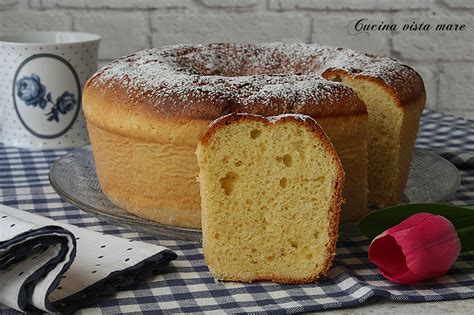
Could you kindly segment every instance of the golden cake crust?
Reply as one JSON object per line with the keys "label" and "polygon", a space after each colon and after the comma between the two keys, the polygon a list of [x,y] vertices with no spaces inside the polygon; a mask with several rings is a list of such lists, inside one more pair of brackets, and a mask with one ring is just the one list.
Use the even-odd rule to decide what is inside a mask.
{"label": "golden cake crust", "polygon": [[[121,110],[124,115],[131,114],[159,118],[172,118],[213,120],[227,113],[244,111],[264,115],[298,112],[298,103],[304,102],[309,95],[319,106],[312,106],[312,113],[304,113],[320,117],[361,114],[366,114],[365,105],[351,100],[349,89],[339,84],[321,81],[321,77],[332,79],[340,75],[348,75],[354,78],[371,80],[385,86],[399,101],[399,106],[403,106],[424,93],[423,82],[416,72],[409,67],[399,63],[393,59],[354,52],[353,50],[310,44],[262,44],[258,45],[230,44],[212,44],[204,46],[173,46],[147,50],[124,57],[101,69],[87,83],[85,93],[92,91],[104,93],[106,98],[117,98],[126,100],[125,104],[114,110]],[[94,109],[87,110],[87,102],[85,106],[90,119],[94,119]],[[322,88],[325,93],[318,93]],[[116,107],[121,102],[114,102]]]}
{"label": "golden cake crust", "polygon": [[[366,143],[367,109],[354,90],[338,82],[338,76],[349,75],[357,79],[379,81],[394,97],[401,108],[408,106],[406,100],[424,96],[423,83],[415,72],[392,59],[357,53],[351,50],[311,44],[219,44],[188,46],[172,46],[144,51],[124,57],[99,70],[87,83],[83,95],[83,109],[87,122],[100,182],[104,191],[118,206],[144,217],[164,223],[183,226],[199,227],[199,208],[196,182],[191,179],[198,162],[189,157],[186,163],[176,164],[174,172],[183,165],[190,166],[189,174],[170,177],[165,181],[145,176],[148,181],[129,179],[156,166],[156,156],[145,152],[158,152],[160,156],[185,153],[185,157],[189,156],[207,126],[212,120],[232,112],[244,112],[267,116],[288,113],[306,114],[319,121],[335,144],[337,150],[346,151],[341,157],[344,165],[353,166],[345,188],[352,197],[346,206],[349,210],[342,215],[351,221],[359,219],[366,211],[366,168],[363,164],[366,157],[362,150]],[[167,196],[159,195],[159,191],[167,191],[171,181],[180,194],[174,207],[169,205]],[[121,153],[130,163],[124,163],[117,170],[112,162]],[[160,188],[143,195],[139,183]],[[165,218],[175,210],[179,212],[172,221]],[[358,144],[348,138],[352,134],[362,141]],[[344,125],[347,120],[354,129],[349,131]],[[135,161],[137,152],[141,152],[141,161]],[[189,198],[188,194],[195,194],[194,198]],[[163,171],[158,177],[168,174]],[[188,193],[183,187],[189,187]]]}
{"label": "golden cake crust", "polygon": [[[124,134],[136,138],[161,141],[171,141],[197,143],[196,135],[189,135],[184,129],[182,136],[179,127],[200,122],[209,122],[229,113],[243,112],[266,116],[276,115],[286,113],[296,113],[305,114],[315,118],[367,116],[367,110],[364,103],[359,99],[354,91],[340,84],[326,81],[319,78],[304,87],[306,95],[295,93],[289,96],[284,90],[284,95],[255,98],[250,96],[258,93],[258,88],[240,88],[234,96],[225,96],[220,93],[214,94],[205,93],[198,96],[186,95],[184,99],[177,96],[160,98],[152,97],[147,93],[130,94],[126,87],[113,83],[109,86],[96,85],[88,83],[84,91],[84,101],[83,110],[88,122],[115,133]],[[175,125],[172,137],[155,128],[161,120]]]}
{"label": "golden cake crust", "polygon": [[[214,135],[227,125],[237,124],[247,121],[256,121],[264,123],[265,125],[280,124],[291,122],[301,125],[311,132],[312,135],[324,146],[325,150],[332,158],[336,162],[337,174],[328,214],[329,228],[329,240],[326,249],[329,254],[326,259],[320,273],[301,279],[278,277],[271,275],[267,275],[249,279],[238,277],[224,279],[227,281],[241,281],[245,282],[264,281],[270,281],[279,283],[298,284],[311,283],[324,276],[331,266],[336,250],[336,243],[338,238],[338,234],[340,214],[340,209],[345,201],[342,196],[345,174],[337,152],[325,133],[316,121],[305,115],[281,115],[274,117],[265,117],[258,115],[233,113],[222,117],[210,124],[207,130],[201,137],[199,143],[201,147],[205,149],[212,139]],[[208,265],[211,263],[207,261],[206,246],[203,246],[204,256]]]}
{"label": "golden cake crust", "polygon": [[[348,76],[353,79],[361,79],[373,82],[384,88],[386,92],[390,94],[396,100],[396,104],[400,107],[404,107],[419,99],[424,97],[425,93],[425,89],[423,81],[417,72],[410,67],[406,65],[397,62],[386,68],[379,65],[380,69],[374,73],[370,73],[370,65],[367,65],[366,71],[361,71],[360,68],[328,68],[323,72],[322,76],[330,80],[338,76]],[[375,63],[372,67],[377,67]]]}

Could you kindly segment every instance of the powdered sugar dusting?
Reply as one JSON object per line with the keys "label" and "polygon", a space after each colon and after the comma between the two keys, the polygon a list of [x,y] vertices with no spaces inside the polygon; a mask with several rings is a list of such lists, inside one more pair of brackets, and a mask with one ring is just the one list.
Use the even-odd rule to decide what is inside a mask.
{"label": "powdered sugar dusting", "polygon": [[307,122],[305,121],[310,121],[315,123],[316,125],[316,121],[314,119],[307,115],[301,114],[295,114],[289,113],[287,114],[279,114],[281,115],[267,117],[267,118],[270,122],[275,123],[282,119],[287,118],[291,118],[301,120]]}
{"label": "powdered sugar dusting", "polygon": [[272,116],[265,117],[261,115],[244,113],[232,113],[220,117],[214,120],[209,124],[208,128],[210,128],[231,116],[250,117],[257,117],[262,118],[267,120],[271,123],[276,123],[282,119],[287,118],[291,118],[300,120],[305,122],[310,121],[316,124],[318,123],[311,117],[307,115],[303,114],[288,113]]}
{"label": "powdered sugar dusting", "polygon": [[229,101],[244,106],[257,103],[270,106],[276,101],[303,102],[310,99],[335,101],[345,95],[340,83],[326,81],[321,75],[328,69],[342,69],[354,76],[365,76],[381,78],[390,86],[404,87],[409,75],[404,67],[393,59],[362,54],[351,50],[313,44],[293,44],[273,43],[255,45],[233,44],[219,44],[188,46],[180,45],[146,50],[119,59],[99,70],[91,82],[103,88],[109,88],[119,85],[127,91],[131,99],[144,95],[153,103],[158,105],[164,102],[176,103],[177,108],[172,112],[183,113],[196,102],[202,99]]}

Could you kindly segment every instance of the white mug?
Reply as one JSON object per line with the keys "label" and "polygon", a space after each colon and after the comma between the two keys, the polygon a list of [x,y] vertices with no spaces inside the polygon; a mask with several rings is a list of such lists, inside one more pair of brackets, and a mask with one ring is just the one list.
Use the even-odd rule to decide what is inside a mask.
{"label": "white mug", "polygon": [[93,34],[70,32],[25,32],[14,34],[0,35],[0,142],[7,146],[12,146],[31,149],[56,149],[77,147],[89,143],[85,122],[82,112],[81,100],[82,88],[86,81],[97,69],[97,59],[100,36]]}

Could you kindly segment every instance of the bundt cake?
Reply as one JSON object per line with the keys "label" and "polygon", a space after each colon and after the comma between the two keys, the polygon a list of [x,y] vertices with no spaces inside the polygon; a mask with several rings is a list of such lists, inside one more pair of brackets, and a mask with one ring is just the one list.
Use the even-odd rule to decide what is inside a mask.
{"label": "bundt cake", "polygon": [[[199,138],[211,121],[226,114],[241,112],[269,116],[287,113],[306,114],[317,120],[331,140],[339,155],[346,173],[344,196],[347,201],[342,211],[342,221],[356,221],[367,212],[367,179],[370,202],[380,205],[397,203],[405,185],[420,115],[424,105],[425,95],[423,84],[416,72],[392,59],[357,53],[351,50],[311,44],[223,44],[170,46],[142,51],[122,58],[99,70],[87,83],[83,94],[83,107],[87,122],[99,181],[105,194],[117,205],[140,216],[166,224],[191,227],[201,227],[199,187],[195,179],[199,171],[195,151]],[[367,175],[367,144],[369,161]]]}
{"label": "bundt cake", "polygon": [[344,177],[342,165],[332,144],[317,123],[310,116],[289,114],[265,118],[250,114],[230,114],[215,120],[199,141],[196,153],[200,169],[199,178],[201,196],[203,248],[206,262],[214,277],[220,280],[234,280],[248,282],[263,280],[287,283],[305,283],[314,281],[326,272],[331,264],[335,251]]}

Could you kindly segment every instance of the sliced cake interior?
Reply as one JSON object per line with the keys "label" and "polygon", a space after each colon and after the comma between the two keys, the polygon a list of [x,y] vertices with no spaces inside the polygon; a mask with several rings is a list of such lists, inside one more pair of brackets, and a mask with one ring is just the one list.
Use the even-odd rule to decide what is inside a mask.
{"label": "sliced cake interior", "polygon": [[420,118],[425,104],[425,96],[424,92],[417,98],[401,106],[399,99],[386,87],[378,82],[367,79],[356,79],[344,74],[327,78],[342,82],[346,86],[351,87],[365,103],[369,114],[368,119],[368,200],[369,204],[381,207],[398,204],[402,197],[406,185]]}
{"label": "sliced cake interior", "polygon": [[[371,203],[382,207],[386,205],[393,205],[397,203],[401,196],[401,192],[397,190],[398,182],[401,176],[400,163],[400,142],[402,141],[400,133],[403,117],[403,110],[394,103],[389,93],[385,91],[383,87],[369,81],[363,80],[356,80],[352,81],[344,79],[344,84],[350,86],[356,90],[363,101],[366,103],[369,114],[368,153],[368,175],[369,193],[368,198]],[[410,152],[404,152],[404,154],[412,156]]]}
{"label": "sliced cake interior", "polygon": [[200,169],[199,179],[202,209],[203,248],[206,261],[215,278],[222,280],[234,280],[248,282],[259,280],[267,280],[286,283],[299,283],[312,282],[328,270],[335,252],[344,175],[340,161],[331,143],[316,122],[308,116],[298,115],[285,115],[267,118],[245,114],[231,114],[215,121],[201,139],[196,152]]}

